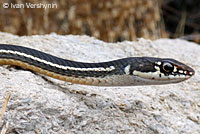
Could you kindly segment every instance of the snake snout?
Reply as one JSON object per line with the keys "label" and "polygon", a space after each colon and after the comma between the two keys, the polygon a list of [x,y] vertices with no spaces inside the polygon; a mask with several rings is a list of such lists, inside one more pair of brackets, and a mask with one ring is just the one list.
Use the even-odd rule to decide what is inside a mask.
{"label": "snake snout", "polygon": [[188,67],[186,73],[188,75],[193,76],[195,73],[194,69],[193,69],[190,67]]}
{"label": "snake snout", "polygon": [[183,70],[185,75],[192,76],[195,74],[195,70],[190,67],[186,65],[183,65],[177,68],[180,70]]}

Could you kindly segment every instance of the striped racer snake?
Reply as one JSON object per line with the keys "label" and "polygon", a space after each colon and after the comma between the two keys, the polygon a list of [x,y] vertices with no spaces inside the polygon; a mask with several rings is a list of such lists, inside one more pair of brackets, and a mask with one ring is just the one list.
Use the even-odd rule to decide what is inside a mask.
{"label": "striped racer snake", "polygon": [[0,65],[7,65],[18,66],[24,69],[30,70],[53,78],[69,82],[78,84],[100,86],[124,86],[147,85],[159,85],[164,84],[177,83],[188,79],[195,74],[195,71],[190,67],[174,59],[146,57],[131,57],[107,62],[95,63],[86,63],[68,60],[59,58],[37,50],[25,47],[5,44],[0,44]]}

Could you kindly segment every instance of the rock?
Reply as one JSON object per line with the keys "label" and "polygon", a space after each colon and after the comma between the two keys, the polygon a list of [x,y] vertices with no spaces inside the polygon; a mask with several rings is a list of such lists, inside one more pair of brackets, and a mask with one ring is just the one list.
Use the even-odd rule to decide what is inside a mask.
{"label": "rock", "polygon": [[5,123],[9,122],[9,133],[37,133],[35,132],[56,134],[71,133],[85,134],[88,133],[96,134],[131,133],[146,133],[150,134],[159,133],[165,134],[186,133],[190,133],[195,134],[200,133],[200,89],[200,77],[199,73],[200,69],[200,48],[197,44],[177,39],[176,40],[164,39],[153,41],[142,39],[136,42],[127,41],[116,43],[108,43],[86,36],[74,36],[70,35],[64,36],[54,34],[46,35],[26,36],[20,37],[10,34],[4,33],[0,33],[1,43],[20,45],[37,49],[59,57],[77,61],[88,62],[93,62],[108,61],[121,58],[135,56],[167,57],[176,59],[193,67],[196,71],[195,76],[184,82],[177,84],[166,85],[148,86],[116,87],[103,87],[87,86],[72,84],[44,76],[25,70],[4,66],[0,66],[0,102],[2,106],[6,96],[10,91],[11,95],[3,120]]}

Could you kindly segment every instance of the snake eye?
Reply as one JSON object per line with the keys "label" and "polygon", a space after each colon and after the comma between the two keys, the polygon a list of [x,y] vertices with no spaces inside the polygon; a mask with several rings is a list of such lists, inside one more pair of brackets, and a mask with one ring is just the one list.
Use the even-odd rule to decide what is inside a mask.
{"label": "snake eye", "polygon": [[174,67],[173,65],[168,62],[164,62],[166,63],[163,63],[163,70],[169,73],[173,71]]}

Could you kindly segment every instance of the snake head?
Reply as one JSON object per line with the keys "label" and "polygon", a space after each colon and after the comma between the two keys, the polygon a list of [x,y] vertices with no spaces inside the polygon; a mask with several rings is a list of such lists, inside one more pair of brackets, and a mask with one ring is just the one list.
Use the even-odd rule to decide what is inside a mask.
{"label": "snake head", "polygon": [[[165,74],[165,76],[169,76],[171,75],[175,77],[177,76],[178,77],[189,78],[195,74],[195,71],[190,67],[176,60],[172,59],[163,59],[159,62],[155,62],[155,69],[159,70],[160,70],[161,73]],[[158,68],[159,66],[159,69]]]}
{"label": "snake head", "polygon": [[136,76],[137,77],[147,85],[162,84],[177,83],[188,79],[195,74],[195,71],[190,67],[176,60],[172,59],[153,58],[149,57],[143,57],[139,60],[138,64],[133,66],[135,68],[132,68],[133,72],[132,75]]}

